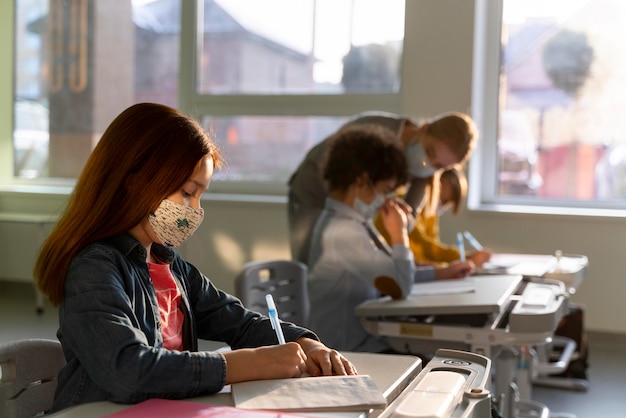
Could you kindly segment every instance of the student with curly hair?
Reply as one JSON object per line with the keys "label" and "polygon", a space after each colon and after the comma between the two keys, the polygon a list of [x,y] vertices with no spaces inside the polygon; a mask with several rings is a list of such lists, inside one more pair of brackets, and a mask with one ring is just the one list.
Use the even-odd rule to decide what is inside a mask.
{"label": "student with curly hair", "polygon": [[309,151],[289,180],[288,207],[288,218],[292,258],[308,264],[308,259],[312,230],[315,222],[324,207],[325,200],[328,195],[328,186],[323,176],[323,162],[326,158],[333,140],[344,128],[366,124],[380,126],[391,130],[394,136],[393,140],[400,147],[408,165],[409,177],[409,187],[403,199],[415,210],[419,209],[424,197],[424,191],[428,178],[441,169],[464,163],[470,156],[478,137],[478,131],[474,122],[468,115],[457,112],[449,112],[419,124],[409,117],[383,112],[366,112],[356,116],[327,138],[323,140]]}
{"label": "student with curly hair", "polygon": [[[311,309],[309,326],[331,347],[340,350],[378,352],[386,352],[391,348],[384,338],[368,335],[355,312],[356,306],[365,301],[386,294],[403,299],[408,296],[414,283],[440,279],[461,278],[473,271],[474,265],[470,262],[456,262],[440,268],[429,266],[417,267],[409,247],[407,224],[412,211],[405,201],[387,198],[400,185],[404,184],[408,177],[408,167],[405,153],[395,140],[393,131],[375,125],[359,125],[342,129],[333,141],[322,174],[329,186],[329,192],[324,209],[317,221],[314,229],[310,254],[309,296]],[[376,231],[372,219],[379,212],[390,237],[389,246]]]}

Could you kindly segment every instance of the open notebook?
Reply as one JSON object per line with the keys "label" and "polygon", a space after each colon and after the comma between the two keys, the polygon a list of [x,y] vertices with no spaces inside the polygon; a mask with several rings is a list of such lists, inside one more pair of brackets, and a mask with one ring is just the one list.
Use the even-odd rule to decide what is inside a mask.
{"label": "open notebook", "polygon": [[480,268],[477,268],[475,274],[519,274],[528,277],[542,277],[557,266],[558,261],[556,257],[550,255],[528,254],[519,254],[498,253],[491,255],[491,259]]}
{"label": "open notebook", "polygon": [[249,409],[260,409],[307,412],[342,411],[367,411],[371,409],[383,409],[386,405],[386,401],[383,395],[369,375],[356,375],[354,376],[336,376],[306,377],[287,379],[278,379],[237,383],[232,385],[231,389],[235,407]]}

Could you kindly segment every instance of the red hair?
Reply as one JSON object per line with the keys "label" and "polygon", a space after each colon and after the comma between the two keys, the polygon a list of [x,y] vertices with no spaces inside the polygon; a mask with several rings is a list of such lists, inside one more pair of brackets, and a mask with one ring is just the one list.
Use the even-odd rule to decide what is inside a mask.
{"label": "red hair", "polygon": [[59,304],[63,295],[66,274],[71,260],[86,246],[96,241],[128,231],[141,222],[156,209],[162,200],[177,190],[191,175],[204,158],[211,158],[216,168],[221,167],[222,159],[217,148],[209,136],[196,121],[165,105],[141,102],[125,110],[109,125],[91,154],[79,177],[64,213],[47,239],[43,244],[34,268],[34,276],[38,287],[55,307]]}

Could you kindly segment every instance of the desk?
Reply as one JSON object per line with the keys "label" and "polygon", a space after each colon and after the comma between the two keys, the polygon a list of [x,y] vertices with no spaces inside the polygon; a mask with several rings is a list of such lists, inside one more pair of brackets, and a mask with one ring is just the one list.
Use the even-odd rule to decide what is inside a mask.
{"label": "desk", "polygon": [[588,262],[588,258],[583,255],[567,254],[563,254],[557,251],[555,255],[533,254],[499,253],[493,254],[490,260],[481,267],[476,270],[478,274],[520,274],[526,277],[538,277],[562,281],[565,285],[570,293],[573,294],[582,282],[586,274]]}
{"label": "desk", "polygon": [[[550,342],[559,321],[566,312],[568,297],[564,283],[557,281],[525,279],[522,275],[477,275],[466,279],[475,283],[475,292],[458,294],[412,295],[405,300],[392,300],[388,298],[369,300],[356,307],[356,313],[361,319],[366,330],[373,335],[388,337],[390,344],[398,351],[413,353],[426,353],[425,345],[459,349],[487,356],[495,362],[494,394],[505,418],[512,418],[521,404],[516,395],[517,387],[527,390],[531,383],[528,369],[517,371],[518,347],[542,346]],[[543,406],[532,404],[529,397],[521,397],[531,410],[543,409]],[[512,382],[518,385],[513,389]]]}
{"label": "desk", "polygon": [[[550,280],[557,280],[563,282],[569,294],[574,294],[587,274],[588,259],[585,255],[566,254],[556,251],[554,255],[532,254],[500,253],[493,254],[489,262],[476,271],[485,274],[503,273],[512,274],[520,274],[527,278],[538,278]],[[561,337],[554,337],[551,347],[544,345],[536,348],[538,362],[533,375],[532,383],[547,386],[584,391],[588,390],[588,383],[585,379],[570,377],[558,377],[550,376],[563,372],[568,366],[570,359],[580,347],[577,348],[577,342],[569,338]],[[561,350],[554,351],[562,356],[556,361],[551,361],[549,351],[556,346]],[[524,396],[530,396],[529,390]]]}
{"label": "desk", "polygon": [[[422,370],[421,360],[417,357],[406,355],[374,354],[370,353],[349,353],[342,353],[355,365],[360,374],[370,375],[380,389],[388,403],[392,402]],[[128,405],[119,404],[104,401],[86,404],[69,408],[51,415],[56,418],[69,418],[100,417],[120,411],[128,407]],[[233,401],[230,393],[220,393],[216,394],[193,398],[189,398],[189,401],[211,404],[233,406]],[[333,414],[333,416],[343,416],[347,417],[362,416],[362,414],[344,413],[340,415]],[[319,416],[329,416],[321,414]]]}

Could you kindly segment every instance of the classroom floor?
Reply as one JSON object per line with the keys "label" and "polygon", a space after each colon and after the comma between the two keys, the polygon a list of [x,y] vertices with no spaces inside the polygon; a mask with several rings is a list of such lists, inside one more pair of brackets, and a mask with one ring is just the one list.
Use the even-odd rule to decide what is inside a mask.
{"label": "classroom floor", "polygon": [[[568,418],[626,418],[626,335],[589,332],[589,367],[587,371],[589,383],[589,390],[583,392],[545,387],[534,386],[532,390],[533,400],[544,403],[550,408],[551,417]],[[32,285],[0,281],[0,344],[23,338],[55,338],[57,323],[56,310],[47,304],[42,314],[37,314],[35,308],[35,297]]]}

